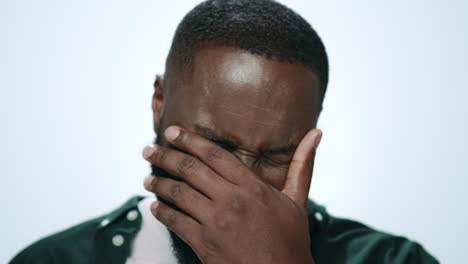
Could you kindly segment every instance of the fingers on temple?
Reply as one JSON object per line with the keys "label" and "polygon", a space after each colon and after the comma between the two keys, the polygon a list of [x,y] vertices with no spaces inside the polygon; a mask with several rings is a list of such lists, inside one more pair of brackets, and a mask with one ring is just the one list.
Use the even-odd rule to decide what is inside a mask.
{"label": "fingers on temple", "polygon": [[313,172],[316,151],[321,138],[322,132],[316,128],[307,133],[299,145],[293,157],[293,159],[290,165],[286,182],[283,192],[291,198],[300,204],[306,206]]}

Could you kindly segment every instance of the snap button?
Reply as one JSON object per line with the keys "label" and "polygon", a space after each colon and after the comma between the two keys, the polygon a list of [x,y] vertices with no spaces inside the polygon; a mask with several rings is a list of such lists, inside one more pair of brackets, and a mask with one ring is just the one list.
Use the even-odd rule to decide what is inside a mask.
{"label": "snap button", "polygon": [[111,221],[107,218],[105,219],[103,219],[100,223],[101,227],[103,227],[109,224],[110,222]]}
{"label": "snap button", "polygon": [[317,221],[321,222],[323,219],[323,215],[321,213],[317,211],[318,212],[315,212],[314,216]]}
{"label": "snap button", "polygon": [[138,214],[137,210],[132,210],[128,212],[126,216],[127,220],[129,221],[133,221],[137,219],[139,214]]}
{"label": "snap button", "polygon": [[125,240],[123,236],[119,234],[112,236],[112,242],[114,246],[119,247],[123,245]]}

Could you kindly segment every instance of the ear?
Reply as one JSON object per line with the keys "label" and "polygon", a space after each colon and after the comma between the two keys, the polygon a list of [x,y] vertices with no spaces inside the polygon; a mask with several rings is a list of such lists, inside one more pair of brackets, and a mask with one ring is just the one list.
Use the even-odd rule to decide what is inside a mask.
{"label": "ear", "polygon": [[163,113],[164,93],[164,88],[163,90],[164,84],[164,77],[161,75],[156,75],[156,78],[154,84],[154,93],[152,99],[153,122],[154,131],[156,132],[160,122]]}

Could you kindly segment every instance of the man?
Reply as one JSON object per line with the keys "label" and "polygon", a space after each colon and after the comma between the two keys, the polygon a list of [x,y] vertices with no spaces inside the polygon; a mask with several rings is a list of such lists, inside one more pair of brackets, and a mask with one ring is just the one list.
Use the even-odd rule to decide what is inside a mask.
{"label": "man", "polygon": [[167,61],[165,75],[156,77],[152,106],[154,114],[155,144],[144,148],[143,157],[151,163],[152,173],[144,181],[145,188],[157,195],[158,202],[151,197],[134,197],[112,213],[91,220],[37,242],[17,255],[10,263],[282,263],[438,263],[420,245],[407,239],[380,232],[353,221],[331,217],[324,208],[307,199],[312,175],[315,155],[322,133],[316,126],[328,83],[328,62],[325,49],[319,37],[309,24],[293,11],[276,2],[265,0],[210,0],[200,4],[187,14],[177,29]]}

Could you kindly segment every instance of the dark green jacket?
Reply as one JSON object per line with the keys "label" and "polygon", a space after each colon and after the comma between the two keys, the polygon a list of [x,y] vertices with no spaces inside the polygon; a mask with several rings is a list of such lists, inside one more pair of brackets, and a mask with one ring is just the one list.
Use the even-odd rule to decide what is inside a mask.
{"label": "dark green jacket", "polygon": [[[139,230],[141,225],[141,217],[137,207],[138,202],[145,197],[135,196],[130,199],[123,205],[109,214],[87,221],[71,228],[45,238],[31,245],[18,254],[10,263],[15,264],[27,263],[32,264],[56,264],[101,263],[124,264],[130,252],[130,242]],[[312,243],[311,251],[316,263],[334,264],[355,263],[438,263],[433,257],[424,250],[422,246],[403,237],[399,237],[377,231],[354,221],[332,217],[326,212],[325,208],[309,201],[309,220]]]}

